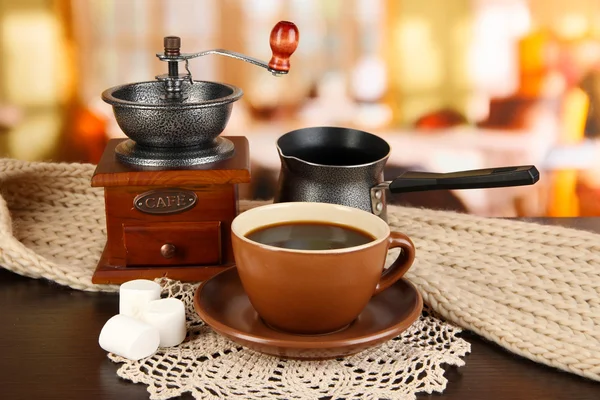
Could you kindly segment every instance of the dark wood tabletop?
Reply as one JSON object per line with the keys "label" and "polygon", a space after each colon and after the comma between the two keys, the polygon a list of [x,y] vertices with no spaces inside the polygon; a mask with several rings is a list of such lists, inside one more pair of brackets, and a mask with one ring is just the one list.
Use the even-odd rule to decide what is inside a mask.
{"label": "dark wood tabletop", "polygon": [[[118,311],[118,296],[114,294],[82,292],[68,289],[47,281],[25,278],[0,269],[0,399],[87,399],[147,399],[146,386],[125,381],[116,376],[117,365],[108,360],[106,353],[98,345],[98,335],[104,323]],[[465,357],[466,365],[460,368],[448,367],[446,375],[449,381],[444,394],[421,395],[417,398],[507,400],[600,399],[600,383],[535,363],[515,355],[468,332],[461,334],[472,346],[472,352]],[[600,232],[600,218],[571,219],[535,219],[540,223],[561,225]]]}

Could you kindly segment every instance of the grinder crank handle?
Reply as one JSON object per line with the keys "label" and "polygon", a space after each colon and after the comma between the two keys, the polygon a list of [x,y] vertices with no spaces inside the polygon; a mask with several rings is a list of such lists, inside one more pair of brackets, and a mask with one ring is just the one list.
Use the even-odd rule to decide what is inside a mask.
{"label": "grinder crank handle", "polygon": [[385,182],[389,188],[391,193],[401,193],[445,189],[450,190],[463,189],[493,188],[532,185],[539,181],[539,172],[535,166],[513,166],[507,167],[462,171],[449,173],[434,173],[411,171],[407,171],[390,182]]}
{"label": "grinder crank handle", "polygon": [[290,69],[290,58],[297,48],[299,41],[299,33],[298,29],[294,23],[287,21],[280,21],[275,25],[271,31],[269,40],[272,52],[272,56],[268,64],[264,61],[240,53],[224,49],[217,49],[207,50],[195,53],[180,53],[181,41],[179,37],[164,37],[165,48],[165,52],[155,54],[161,61],[165,61],[169,63],[169,77],[177,77],[177,70],[176,66],[177,62],[185,61],[187,71],[191,81],[191,74],[187,66],[187,62],[191,59],[207,55],[214,54],[228,57],[247,62],[266,69],[274,75],[279,76],[287,74]]}

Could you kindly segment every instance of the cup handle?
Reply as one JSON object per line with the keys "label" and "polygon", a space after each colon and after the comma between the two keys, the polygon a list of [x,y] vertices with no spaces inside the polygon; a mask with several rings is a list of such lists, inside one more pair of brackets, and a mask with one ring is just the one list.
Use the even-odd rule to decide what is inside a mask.
{"label": "cup handle", "polygon": [[401,247],[402,251],[398,257],[389,268],[384,271],[375,289],[374,295],[379,293],[392,285],[401,278],[402,278],[412,265],[415,257],[415,248],[413,243],[409,237],[404,234],[396,232],[391,232],[388,239],[389,245],[389,249]]}

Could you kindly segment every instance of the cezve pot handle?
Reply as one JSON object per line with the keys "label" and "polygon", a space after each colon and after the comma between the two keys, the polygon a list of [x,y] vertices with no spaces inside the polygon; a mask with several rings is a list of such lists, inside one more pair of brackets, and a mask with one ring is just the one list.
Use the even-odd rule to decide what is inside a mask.
{"label": "cezve pot handle", "polygon": [[[491,188],[507,187],[529,185],[535,184],[539,179],[539,172],[535,166],[512,166],[506,167],[463,171],[448,173],[436,173],[409,171],[405,172],[390,182],[384,182],[383,187],[387,186],[392,193],[397,193],[423,191],[445,189],[449,190],[464,189]],[[377,188],[382,188],[380,184]]]}
{"label": "cezve pot handle", "polygon": [[445,189],[449,190],[464,189],[491,188],[532,185],[539,181],[539,172],[535,166],[528,166],[517,166],[472,170],[447,173],[436,173],[409,171],[403,173],[392,181],[385,181],[371,188],[371,206],[373,214],[378,215],[382,213],[384,206],[382,199],[383,190],[388,189],[393,193],[401,193]]}

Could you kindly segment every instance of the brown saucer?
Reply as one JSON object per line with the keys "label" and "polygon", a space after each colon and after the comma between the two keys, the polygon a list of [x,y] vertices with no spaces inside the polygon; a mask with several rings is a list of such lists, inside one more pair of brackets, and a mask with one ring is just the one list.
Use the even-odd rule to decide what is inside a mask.
{"label": "brown saucer", "polygon": [[353,354],[382,343],[398,335],[409,327],[420,316],[423,305],[422,297],[413,285],[407,279],[402,279],[378,295],[374,296],[356,320],[346,328],[337,332],[323,335],[296,335],[275,330],[266,325],[256,313],[244,291],[236,268],[232,267],[214,276],[200,285],[195,293],[194,302],[195,309],[203,321],[217,332],[235,342],[254,350],[279,357],[303,359],[318,359],[337,358]]}

